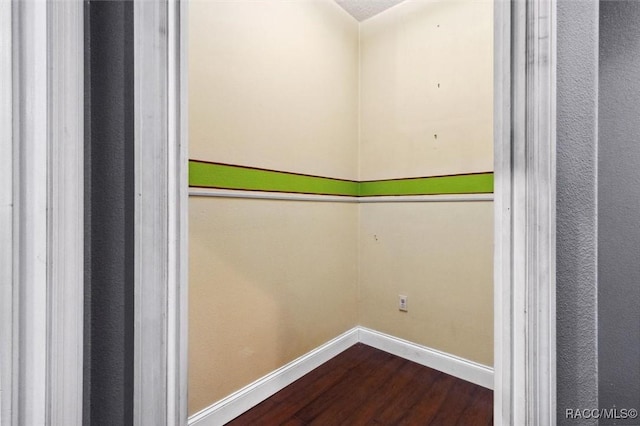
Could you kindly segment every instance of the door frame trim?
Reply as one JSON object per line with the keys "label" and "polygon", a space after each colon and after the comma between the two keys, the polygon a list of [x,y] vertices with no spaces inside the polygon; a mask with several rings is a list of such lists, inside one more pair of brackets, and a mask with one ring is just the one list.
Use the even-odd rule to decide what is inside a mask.
{"label": "door frame trim", "polygon": [[135,120],[134,128],[135,172],[135,275],[134,424],[181,425],[187,422],[187,344],[188,328],[187,297],[188,283],[187,232],[188,176],[186,109],[186,39],[181,36],[186,20],[186,2],[177,0],[134,0],[134,76]]}
{"label": "door frame trim", "polygon": [[556,148],[556,0],[497,0],[495,4],[495,67],[494,140],[495,171],[494,320],[495,327],[494,348],[494,420],[496,424],[555,425],[557,420],[556,397],[556,250]]}
{"label": "door frame trim", "polygon": [[83,404],[84,250],[84,7],[82,0],[46,1],[1,2],[0,9],[2,40],[0,63],[0,118],[3,135],[0,160],[3,177],[0,187],[0,219],[1,223],[0,254],[2,320],[0,326],[0,424],[30,424],[81,425]]}

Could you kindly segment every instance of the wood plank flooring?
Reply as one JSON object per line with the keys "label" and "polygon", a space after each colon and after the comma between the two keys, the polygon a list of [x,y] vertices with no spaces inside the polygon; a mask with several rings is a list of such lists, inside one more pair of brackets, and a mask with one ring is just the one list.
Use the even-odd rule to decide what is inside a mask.
{"label": "wood plank flooring", "polygon": [[398,425],[485,426],[493,424],[493,391],[484,388],[365,345],[358,343],[227,424],[232,426],[251,425],[285,425],[289,426],[310,425],[330,426],[339,425]]}

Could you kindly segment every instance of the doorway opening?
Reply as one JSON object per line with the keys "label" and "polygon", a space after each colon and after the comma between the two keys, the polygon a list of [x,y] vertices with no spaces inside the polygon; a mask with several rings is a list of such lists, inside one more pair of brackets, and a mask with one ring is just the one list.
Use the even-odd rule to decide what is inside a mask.
{"label": "doorway opening", "polygon": [[292,2],[267,1],[189,2],[189,237],[189,413],[197,420],[226,410],[239,399],[252,398],[250,389],[266,389],[275,374],[319,351],[332,353],[357,340],[400,353],[417,353],[415,360],[487,387],[493,387],[493,101],[493,3],[473,1],[439,2],[396,2],[370,16],[350,2],[327,0]]}

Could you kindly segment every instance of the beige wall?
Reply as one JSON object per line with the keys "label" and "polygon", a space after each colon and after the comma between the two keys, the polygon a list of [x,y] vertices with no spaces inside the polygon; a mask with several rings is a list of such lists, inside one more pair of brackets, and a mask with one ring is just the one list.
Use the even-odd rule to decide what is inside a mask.
{"label": "beige wall", "polygon": [[[364,326],[489,366],[493,365],[493,225],[493,202],[440,202],[439,203],[361,204],[359,250],[360,256],[359,323]],[[398,311],[398,294],[408,295],[408,312]]]}
{"label": "beige wall", "polygon": [[357,285],[357,211],[353,205],[345,204],[219,199],[191,197],[190,202],[190,234],[189,413],[194,413],[357,325],[357,309],[355,305]]}
{"label": "beige wall", "polygon": [[358,97],[358,23],[332,0],[301,0],[297,1],[267,0],[199,1],[189,1],[189,130],[191,158],[348,179],[357,179]]}
{"label": "beige wall", "polygon": [[[189,414],[192,414],[357,325],[357,209],[347,204],[190,198]],[[358,25],[332,0],[298,1],[207,1],[190,1],[189,8],[189,108],[190,158],[343,178],[357,178],[357,155]]]}
{"label": "beige wall", "polygon": [[[360,180],[493,171],[492,3],[484,0],[452,0],[448,1],[406,1],[361,24],[361,103]],[[362,325],[487,365],[493,364],[493,204],[489,202],[458,202],[450,203],[360,204],[359,279],[359,320]],[[409,309],[407,313],[400,312],[397,305],[399,293],[408,296]]]}
{"label": "beige wall", "polygon": [[406,1],[361,23],[360,38],[361,74],[361,104],[360,179],[365,180],[493,171],[492,111],[493,85],[492,63],[493,3],[485,0],[448,0],[444,1]]}

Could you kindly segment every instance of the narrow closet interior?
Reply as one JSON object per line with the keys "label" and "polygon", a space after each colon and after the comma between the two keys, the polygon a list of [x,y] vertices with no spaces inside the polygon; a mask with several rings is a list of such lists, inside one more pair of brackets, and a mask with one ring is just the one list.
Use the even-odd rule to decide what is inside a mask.
{"label": "narrow closet interior", "polygon": [[[484,0],[193,0],[189,2],[188,32],[189,200],[189,415],[197,413],[350,331],[366,330],[491,370],[493,359],[493,2]],[[406,310],[400,310],[400,296],[406,296]]]}

